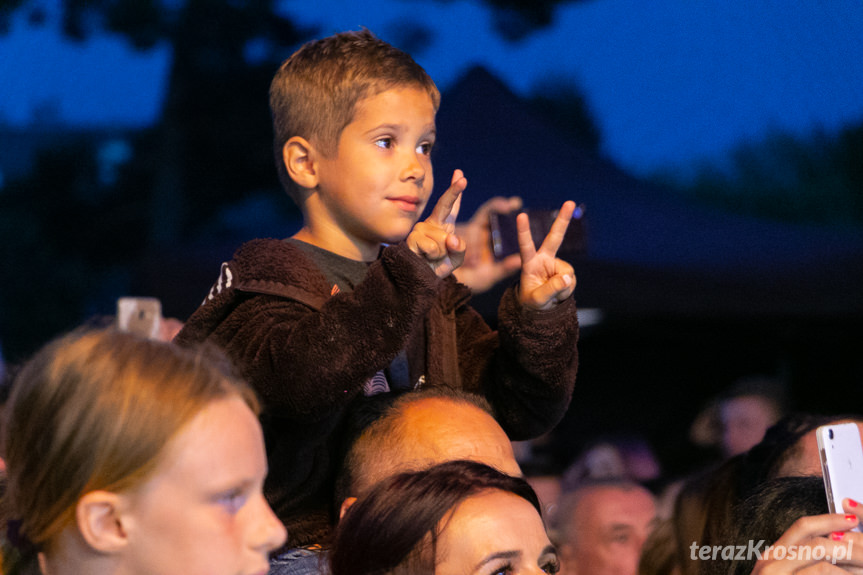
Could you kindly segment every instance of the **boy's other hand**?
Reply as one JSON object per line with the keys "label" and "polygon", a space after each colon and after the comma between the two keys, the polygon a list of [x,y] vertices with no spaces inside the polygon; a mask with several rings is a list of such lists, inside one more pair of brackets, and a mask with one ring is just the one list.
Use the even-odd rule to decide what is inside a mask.
{"label": "boy's other hand", "polygon": [[439,278],[446,277],[463,263],[466,246],[465,242],[455,234],[455,223],[460,207],[462,193],[468,183],[461,170],[455,170],[449,187],[439,199],[431,214],[427,219],[416,224],[406,239],[409,249],[427,260],[432,269]]}
{"label": "boy's other hand", "polygon": [[576,283],[573,267],[568,263],[555,257],[562,242],[575,208],[574,201],[566,201],[561,208],[547,236],[537,251],[532,238],[528,215],[522,212],[517,218],[517,230],[522,266],[518,296],[521,304],[532,309],[543,310],[550,309],[566,299],[573,293]]}
{"label": "boy's other hand", "polygon": [[457,279],[469,287],[475,295],[486,291],[502,280],[516,272],[521,266],[520,254],[512,254],[501,260],[496,260],[492,248],[490,222],[490,213],[509,214],[522,208],[522,198],[514,196],[509,198],[496,196],[483,203],[477,210],[468,222],[456,226],[456,233],[465,239],[466,251],[463,264],[455,272]]}

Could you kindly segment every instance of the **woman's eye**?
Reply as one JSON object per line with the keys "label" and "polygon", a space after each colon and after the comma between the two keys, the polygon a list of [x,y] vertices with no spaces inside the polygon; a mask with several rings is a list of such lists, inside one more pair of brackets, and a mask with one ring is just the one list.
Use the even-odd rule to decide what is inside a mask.
{"label": "woman's eye", "polygon": [[556,553],[552,553],[548,554],[545,554],[539,558],[538,564],[540,565],[542,572],[550,574],[557,574],[560,570],[560,563],[559,558]]}
{"label": "woman's eye", "polygon": [[495,569],[490,575],[511,575],[513,572],[513,568],[511,564],[507,564]]}

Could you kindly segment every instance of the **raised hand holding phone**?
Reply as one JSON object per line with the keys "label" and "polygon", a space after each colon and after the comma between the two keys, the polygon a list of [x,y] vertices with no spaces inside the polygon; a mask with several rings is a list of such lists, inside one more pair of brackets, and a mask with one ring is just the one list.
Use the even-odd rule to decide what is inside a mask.
{"label": "raised hand holding phone", "polygon": [[456,226],[456,233],[466,241],[466,250],[463,264],[453,273],[458,280],[469,287],[474,294],[485,292],[502,280],[518,271],[521,267],[521,260],[517,248],[510,254],[497,259],[493,246],[492,233],[492,222],[496,218],[518,212],[521,208],[523,203],[521,198],[516,196],[510,197],[495,196],[485,201],[472,216],[469,221]]}
{"label": "raised hand holding phone", "polygon": [[[845,500],[843,507],[845,514],[839,508],[839,513],[805,516],[798,519],[775,541],[756,563],[750,575],[776,575],[795,574],[802,575],[859,573],[863,562],[860,551],[862,535],[850,528],[859,525],[863,508],[855,502]],[[794,549],[794,553],[787,552]]]}
{"label": "raised hand holding phone", "polygon": [[541,310],[550,309],[571,296],[577,283],[573,268],[570,264],[556,257],[557,252],[560,247],[576,206],[573,201],[566,201],[561,208],[548,234],[538,249],[535,246],[530,229],[529,216],[522,212],[517,219],[518,241],[522,263],[522,267],[518,294],[521,304],[532,309]]}
{"label": "raised hand holding phone", "polygon": [[[829,509],[831,513],[842,513],[841,502],[847,498],[857,501],[863,501],[863,446],[857,424],[852,422],[823,425],[816,430],[816,435]],[[859,532],[859,525],[854,529]]]}
{"label": "raised hand holding phone", "polygon": [[455,234],[455,224],[461,202],[461,194],[466,187],[467,181],[461,170],[455,170],[449,187],[442,195],[427,219],[416,224],[406,239],[407,246],[415,253],[425,258],[438,277],[442,278],[447,276],[460,266],[464,259],[466,243]]}

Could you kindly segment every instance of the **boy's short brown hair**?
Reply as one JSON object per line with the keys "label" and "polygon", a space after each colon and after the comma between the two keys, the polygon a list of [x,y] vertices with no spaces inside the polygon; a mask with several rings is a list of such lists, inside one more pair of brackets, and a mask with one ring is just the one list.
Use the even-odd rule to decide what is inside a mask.
{"label": "boy's short brown hair", "polygon": [[274,131],[274,153],[280,181],[288,194],[296,200],[297,186],[287,173],[282,154],[283,147],[291,137],[300,136],[312,142],[325,155],[335,155],[342,130],[353,120],[357,102],[396,87],[415,86],[428,91],[436,111],[440,101],[440,94],[432,79],[410,55],[379,39],[366,29],[360,31],[342,32],[326,38],[306,43],[282,64],[276,73],[270,86],[269,99]]}

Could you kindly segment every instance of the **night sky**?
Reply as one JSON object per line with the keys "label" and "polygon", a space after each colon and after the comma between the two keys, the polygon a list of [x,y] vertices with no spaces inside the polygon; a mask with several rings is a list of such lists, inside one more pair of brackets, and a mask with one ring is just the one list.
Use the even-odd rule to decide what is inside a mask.
{"label": "night sky", "polygon": [[[375,2],[320,0],[313,2],[285,1],[282,9],[299,24],[319,29],[321,35],[364,26],[396,44],[417,29],[429,32],[427,46],[418,46],[413,55],[444,89],[472,64],[484,64],[520,94],[529,94],[552,79],[572,83],[583,92],[602,134],[604,152],[633,173],[644,175],[660,169],[691,166],[701,159],[717,160],[737,144],[780,130],[803,136],[818,128],[831,132],[863,117],[863,4],[857,0],[786,2],[782,1],[712,0],[689,2],[678,0],[592,0],[559,6],[551,25],[510,43],[495,31],[491,9],[476,1],[416,1],[390,0]],[[37,116],[75,125],[148,125],[159,116],[171,54],[166,45],[144,53],[134,51],[120,37],[98,36],[83,44],[73,44],[62,38],[52,20],[37,29],[18,14],[9,35],[0,37],[0,121],[21,127]],[[58,0],[41,0],[50,15]]]}

